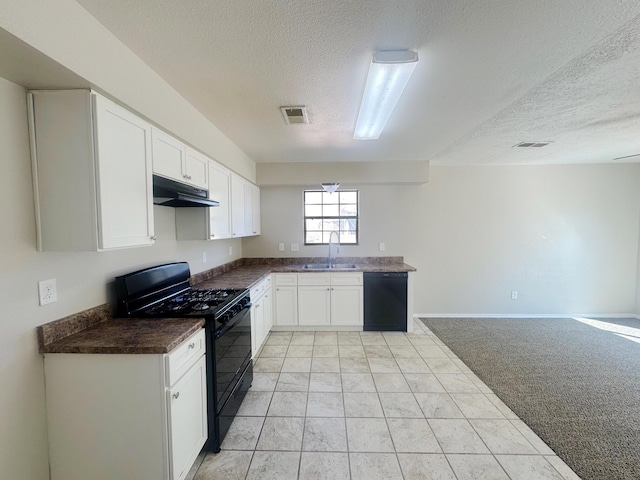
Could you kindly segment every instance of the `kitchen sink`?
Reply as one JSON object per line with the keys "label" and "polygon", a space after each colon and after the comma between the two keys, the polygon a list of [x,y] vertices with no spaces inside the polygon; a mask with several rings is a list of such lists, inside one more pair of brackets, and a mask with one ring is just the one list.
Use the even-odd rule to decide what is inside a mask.
{"label": "kitchen sink", "polygon": [[302,269],[315,270],[341,269],[354,269],[359,268],[354,264],[334,264],[330,265],[325,263],[326,264],[307,264],[303,265]]}

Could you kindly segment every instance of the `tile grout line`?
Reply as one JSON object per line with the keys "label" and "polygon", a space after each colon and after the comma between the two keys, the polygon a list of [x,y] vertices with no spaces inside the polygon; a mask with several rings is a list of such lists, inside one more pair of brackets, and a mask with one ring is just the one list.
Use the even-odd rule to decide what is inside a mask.
{"label": "tile grout line", "polygon": [[[490,402],[492,406],[496,408],[502,417],[501,419],[506,419],[509,423],[509,425],[516,429],[521,436],[526,440],[526,443],[537,453],[527,454],[527,455],[535,457],[543,457],[551,467],[553,471],[563,478],[565,477],[555,468],[552,463],[546,460],[545,456],[513,423],[512,419],[506,417],[506,415],[492,402],[488,399],[487,394],[470,377],[469,373],[463,370],[457,365],[459,373],[465,376],[476,387],[478,396]],[[455,473],[447,455],[444,451],[440,442],[431,429],[426,415],[416,397],[416,393],[409,382],[407,376],[410,372],[403,371],[398,362],[399,357],[389,348],[393,345],[402,345],[393,343],[389,344],[386,338],[383,336],[385,342],[385,346],[392,352],[392,357],[395,365],[404,380],[407,384],[414,400],[420,409],[423,417],[427,421],[427,425],[435,439],[437,444],[441,450],[439,454],[443,455],[452,473],[458,478],[458,477]],[[345,430],[345,434],[347,445],[347,450],[349,474],[351,474],[351,453],[375,453],[377,452],[352,452],[348,442],[349,438],[347,428],[347,418],[345,393],[347,393],[344,389],[344,379],[343,377],[346,372],[343,371],[341,360],[343,358],[352,358],[350,357],[342,357],[340,354],[340,343],[338,340],[338,356],[336,357],[338,361],[338,371],[340,384],[340,388],[343,405],[344,413],[342,417]],[[360,337],[360,343],[356,345],[361,345],[364,352],[364,359],[366,360],[369,372],[373,381],[377,398],[385,420],[385,424],[389,433],[390,440],[394,450],[394,454],[403,477],[404,475],[400,462],[396,445],[390,430],[389,423],[389,418],[384,409],[378,388],[378,386],[375,382],[374,372],[372,371],[369,359],[375,357],[370,357],[364,349],[365,345],[362,341],[362,337]],[[310,360],[309,375],[309,380],[307,384],[307,401],[305,405],[304,421],[303,432],[300,449],[300,455],[298,465],[298,475],[300,475],[300,469],[302,465],[302,457],[304,442],[304,432],[305,432],[308,409],[309,394],[311,386],[311,376],[314,372],[312,371],[313,365],[313,348],[312,351],[312,356]],[[479,434],[477,430],[469,420],[474,418],[468,416],[462,412],[464,420],[471,426],[473,431],[480,439],[482,443],[487,449],[494,460],[500,467],[501,471],[505,471],[505,474],[510,478],[499,461],[496,457],[497,454],[493,453],[484,440]],[[441,383],[439,379],[427,363],[427,367],[433,376],[438,385],[440,385],[453,403],[459,408],[458,404],[452,396],[452,392],[449,392]],[[411,342],[408,338],[410,344],[420,356],[414,357],[420,359],[426,364],[425,358],[417,350],[416,345]],[[281,367],[274,388],[274,394],[276,391],[277,385],[283,372]],[[290,337],[289,343],[287,346],[287,352],[285,352],[285,360],[287,357],[288,349],[291,345],[293,337]],[[453,354],[446,357],[452,361],[458,358]],[[273,395],[267,408],[267,414],[273,400]],[[462,453],[462,455],[477,455],[470,453]],[[252,461],[256,450],[255,448],[252,453]],[[356,417],[359,418],[379,418],[377,417]],[[511,454],[503,454],[506,455],[521,455],[516,453]],[[348,346],[354,346],[353,344],[347,343]],[[441,346],[434,342],[439,348]],[[430,335],[426,335],[429,337],[434,338]],[[326,452],[330,454],[335,452]],[[484,419],[483,417],[479,417],[477,418]],[[261,429],[260,436],[262,433],[262,427]],[[315,337],[314,339],[314,347],[315,345]],[[267,416],[265,414],[265,422]],[[256,447],[260,437],[256,443]],[[248,476],[248,471],[245,477]],[[405,333],[405,338],[407,338]],[[319,373],[323,372],[315,372]]]}

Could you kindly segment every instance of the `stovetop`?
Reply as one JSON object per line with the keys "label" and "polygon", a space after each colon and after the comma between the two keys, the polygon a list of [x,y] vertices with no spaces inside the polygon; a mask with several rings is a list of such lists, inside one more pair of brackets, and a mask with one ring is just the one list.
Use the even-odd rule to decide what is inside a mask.
{"label": "stovetop", "polygon": [[181,293],[174,297],[155,304],[149,308],[144,310],[144,315],[158,316],[161,315],[168,316],[172,315],[181,316],[202,316],[218,314],[220,312],[242,295],[247,290],[223,290],[207,289],[201,290],[195,289],[191,289]]}

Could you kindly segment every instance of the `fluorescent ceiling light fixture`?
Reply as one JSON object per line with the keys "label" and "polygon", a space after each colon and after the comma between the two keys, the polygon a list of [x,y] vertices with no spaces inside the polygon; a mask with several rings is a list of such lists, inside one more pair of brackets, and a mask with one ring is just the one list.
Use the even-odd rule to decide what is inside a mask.
{"label": "fluorescent ceiling light fixture", "polygon": [[370,67],[354,134],[354,139],[363,140],[378,139],[418,62],[418,52],[407,50],[399,51],[378,51],[374,53]]}
{"label": "fluorescent ceiling light fixture", "polygon": [[339,188],[340,184],[338,183],[321,183],[322,188],[327,192],[331,194],[335,192]]}

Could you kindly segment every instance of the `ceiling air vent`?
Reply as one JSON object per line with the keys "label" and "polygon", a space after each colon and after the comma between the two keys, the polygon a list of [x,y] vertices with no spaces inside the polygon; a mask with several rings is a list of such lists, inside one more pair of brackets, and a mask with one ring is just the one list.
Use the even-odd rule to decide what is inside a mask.
{"label": "ceiling air vent", "polygon": [[307,124],[309,123],[306,106],[287,106],[285,107],[280,107],[282,113],[286,124],[288,125],[301,124]]}
{"label": "ceiling air vent", "polygon": [[546,146],[554,142],[548,141],[546,142],[522,142],[513,146],[513,147],[524,148],[537,148]]}

